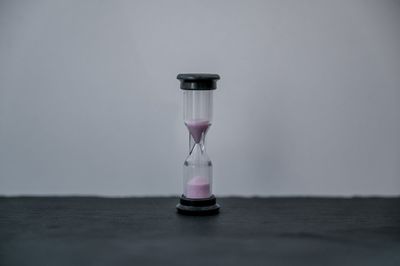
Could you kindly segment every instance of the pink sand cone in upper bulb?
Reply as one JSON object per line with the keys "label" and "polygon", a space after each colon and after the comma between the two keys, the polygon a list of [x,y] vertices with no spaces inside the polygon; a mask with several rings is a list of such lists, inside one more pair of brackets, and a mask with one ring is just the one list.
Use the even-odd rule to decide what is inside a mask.
{"label": "pink sand cone in upper bulb", "polygon": [[194,176],[187,184],[186,191],[186,195],[184,195],[188,198],[196,199],[197,198],[206,198],[210,197],[210,184],[208,178],[200,176]]}
{"label": "pink sand cone in upper bulb", "polygon": [[189,121],[186,121],[185,124],[187,127],[191,135],[196,143],[199,143],[201,140],[202,134],[205,133],[211,124],[208,120],[193,120]]}

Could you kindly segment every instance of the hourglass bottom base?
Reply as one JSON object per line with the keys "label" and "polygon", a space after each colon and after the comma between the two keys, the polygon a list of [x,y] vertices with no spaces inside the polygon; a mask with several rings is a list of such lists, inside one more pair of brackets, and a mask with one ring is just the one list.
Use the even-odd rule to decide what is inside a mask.
{"label": "hourglass bottom base", "polygon": [[180,203],[176,206],[178,213],[186,215],[213,215],[218,214],[220,208],[219,204],[216,203],[216,199],[214,195],[208,198],[204,199],[192,199],[186,198],[183,194],[180,198]]}

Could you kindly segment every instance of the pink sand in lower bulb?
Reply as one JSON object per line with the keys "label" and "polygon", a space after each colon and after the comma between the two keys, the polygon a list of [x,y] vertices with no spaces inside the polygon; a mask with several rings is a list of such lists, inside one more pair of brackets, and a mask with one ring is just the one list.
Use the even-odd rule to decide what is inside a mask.
{"label": "pink sand in lower bulb", "polygon": [[211,124],[208,120],[192,120],[190,121],[186,121],[185,124],[187,127],[195,142],[198,143],[201,141],[202,134],[205,133]]}
{"label": "pink sand in lower bulb", "polygon": [[196,176],[191,179],[187,184],[186,191],[186,197],[194,199],[199,198],[206,198],[210,197],[210,184],[208,178],[200,176]]}

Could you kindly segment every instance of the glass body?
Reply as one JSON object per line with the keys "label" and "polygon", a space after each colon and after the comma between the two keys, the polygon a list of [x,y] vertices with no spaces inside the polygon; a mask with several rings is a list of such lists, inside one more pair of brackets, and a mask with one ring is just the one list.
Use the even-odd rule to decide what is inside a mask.
{"label": "glass body", "polygon": [[186,198],[195,199],[209,198],[212,194],[212,164],[205,150],[205,137],[212,122],[212,102],[213,90],[185,90],[183,95],[184,109],[184,122],[189,132],[189,154],[184,163],[183,170],[183,193]]}

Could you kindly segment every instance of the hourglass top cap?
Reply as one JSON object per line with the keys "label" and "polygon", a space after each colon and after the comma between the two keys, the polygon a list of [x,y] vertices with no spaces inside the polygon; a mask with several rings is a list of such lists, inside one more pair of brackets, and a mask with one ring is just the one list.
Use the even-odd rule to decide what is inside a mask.
{"label": "hourglass top cap", "polygon": [[180,88],[184,90],[214,90],[217,88],[216,81],[220,79],[220,77],[218,74],[194,73],[186,73],[182,74],[178,74],[176,79],[180,80],[181,84],[180,83]]}

